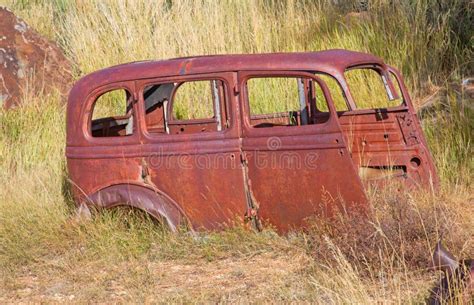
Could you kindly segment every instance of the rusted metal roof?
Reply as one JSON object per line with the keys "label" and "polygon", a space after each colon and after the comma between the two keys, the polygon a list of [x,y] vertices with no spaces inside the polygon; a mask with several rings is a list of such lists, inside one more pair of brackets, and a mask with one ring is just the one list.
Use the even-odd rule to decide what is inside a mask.
{"label": "rusted metal roof", "polygon": [[370,54],[339,49],[314,52],[274,53],[217,55],[186,57],[155,61],[150,60],[133,62],[114,66],[93,72],[85,76],[76,82],[70,93],[68,108],[75,109],[75,103],[82,103],[88,92],[84,88],[98,87],[112,83],[125,81],[159,77],[200,74],[228,71],[249,71],[253,70],[266,71],[284,70],[303,71],[317,71],[334,75],[342,74],[348,67],[367,64],[377,64],[385,67],[384,62],[379,58]]}
{"label": "rusted metal roof", "polygon": [[365,53],[339,49],[314,52],[285,53],[247,54],[218,55],[186,57],[155,61],[141,61],[128,63],[110,67],[105,69],[99,70],[84,77],[78,81],[78,84],[90,83],[95,86],[133,79],[138,79],[154,77],[163,77],[177,75],[185,75],[229,71],[258,70],[297,70],[318,71],[332,74],[335,71],[341,72],[352,66],[364,64],[376,63],[380,65],[384,65],[383,61],[379,58],[373,55]]}

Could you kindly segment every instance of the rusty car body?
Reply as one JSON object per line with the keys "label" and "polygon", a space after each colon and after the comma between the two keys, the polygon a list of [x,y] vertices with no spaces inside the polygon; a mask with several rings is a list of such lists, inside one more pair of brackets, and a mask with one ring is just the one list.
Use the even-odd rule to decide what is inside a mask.
{"label": "rusty car body", "polygon": [[[193,230],[219,229],[236,222],[249,221],[256,227],[272,225],[282,232],[304,227],[310,217],[329,213],[341,205],[363,209],[367,206],[366,187],[383,187],[387,181],[398,181],[402,187],[437,187],[438,179],[431,156],[409,95],[399,72],[373,55],[345,50],[328,50],[319,52],[205,56],[129,63],[97,71],[80,79],[71,90],[67,110],[67,165],[76,203],[84,207],[105,208],[126,205],[141,209],[166,222],[173,231],[183,223]],[[348,84],[348,73],[353,70],[374,73],[384,88],[384,106],[363,107],[355,97],[361,88]],[[123,113],[96,118],[94,114],[99,99],[106,93],[123,90]],[[193,116],[193,107],[200,107],[205,104],[209,109],[199,116]],[[274,84],[289,84],[292,93],[288,95]],[[292,98],[296,99],[290,108],[285,108]],[[273,104],[277,109],[270,111]]]}

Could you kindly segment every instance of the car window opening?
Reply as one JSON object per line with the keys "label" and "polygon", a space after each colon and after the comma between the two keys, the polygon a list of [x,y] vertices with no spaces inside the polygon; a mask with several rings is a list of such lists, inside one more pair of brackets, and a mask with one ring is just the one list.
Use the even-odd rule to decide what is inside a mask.
{"label": "car window opening", "polygon": [[252,127],[257,128],[301,126],[311,124],[318,124],[326,122],[329,118],[329,114],[324,116],[318,116],[319,106],[328,109],[327,101],[318,83],[309,78],[285,77],[255,77],[247,80],[246,85],[247,98],[250,115],[250,122]]}
{"label": "car window opening", "polygon": [[133,99],[130,93],[124,89],[114,89],[100,95],[93,104],[92,118],[90,127],[91,133],[93,137],[115,137],[128,136],[134,134],[133,105]]}
{"label": "car window opening", "polygon": [[148,132],[155,134],[186,134],[221,131],[228,127],[228,116],[226,112],[225,85],[223,80],[209,80],[187,81],[175,83],[153,84],[149,85],[144,88],[143,97],[145,108],[145,121]]}
{"label": "car window opening", "polygon": [[[388,84],[387,77],[375,69],[369,68],[356,68],[345,71],[345,77],[351,92],[352,97],[356,105],[357,109],[385,109],[400,106],[403,102],[402,98],[400,93],[397,99],[394,91],[393,93]],[[394,87],[395,91],[400,90],[398,85],[395,81]]]}

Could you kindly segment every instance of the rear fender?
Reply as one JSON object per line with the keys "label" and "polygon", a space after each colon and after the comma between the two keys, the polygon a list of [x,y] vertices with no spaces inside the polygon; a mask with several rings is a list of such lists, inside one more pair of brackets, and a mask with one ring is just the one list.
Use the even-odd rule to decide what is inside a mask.
{"label": "rear fender", "polygon": [[101,208],[110,208],[118,206],[129,206],[137,208],[146,212],[160,221],[164,219],[171,230],[175,233],[180,226],[190,224],[182,210],[179,207],[171,198],[162,192],[151,187],[134,184],[116,184],[101,189],[86,197],[83,203],[90,207]]}

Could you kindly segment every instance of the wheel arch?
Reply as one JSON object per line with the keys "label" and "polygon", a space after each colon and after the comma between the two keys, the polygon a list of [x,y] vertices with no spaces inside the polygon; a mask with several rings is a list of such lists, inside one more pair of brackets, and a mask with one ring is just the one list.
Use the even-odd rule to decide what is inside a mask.
{"label": "wheel arch", "polygon": [[149,214],[153,217],[158,220],[164,219],[172,231],[176,232],[181,225],[186,225],[192,230],[191,224],[179,205],[167,195],[163,192],[152,187],[145,185],[129,183],[119,183],[104,187],[85,197],[81,203],[85,204],[89,207],[92,207],[100,209],[105,208],[107,209],[119,206],[128,206],[137,208]]}

